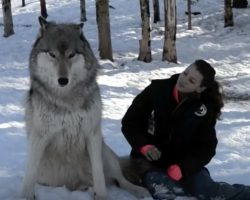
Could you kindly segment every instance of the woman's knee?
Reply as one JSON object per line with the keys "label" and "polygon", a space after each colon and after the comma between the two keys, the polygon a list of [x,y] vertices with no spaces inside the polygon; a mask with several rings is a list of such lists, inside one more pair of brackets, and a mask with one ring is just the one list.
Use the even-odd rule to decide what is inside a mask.
{"label": "woman's knee", "polygon": [[183,190],[177,183],[167,176],[166,171],[156,170],[158,171],[151,171],[146,173],[143,178],[143,183],[144,185],[149,191],[155,199],[165,199],[172,198],[172,199],[176,196],[183,196],[184,194]]}
{"label": "woman's knee", "polygon": [[194,196],[199,197],[204,197],[200,199],[209,199],[214,196],[216,196],[216,195],[218,188],[218,183],[214,182],[212,178],[210,176],[209,171],[205,168],[195,174],[187,180],[186,180],[184,184],[186,189]]}

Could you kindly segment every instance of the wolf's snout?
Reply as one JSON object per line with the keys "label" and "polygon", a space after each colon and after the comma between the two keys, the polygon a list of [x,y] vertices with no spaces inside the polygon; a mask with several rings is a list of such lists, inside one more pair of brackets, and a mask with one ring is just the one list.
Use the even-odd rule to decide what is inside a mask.
{"label": "wolf's snout", "polygon": [[62,87],[67,85],[69,81],[68,78],[64,77],[62,77],[58,79],[58,82],[61,87],[62,85]]}

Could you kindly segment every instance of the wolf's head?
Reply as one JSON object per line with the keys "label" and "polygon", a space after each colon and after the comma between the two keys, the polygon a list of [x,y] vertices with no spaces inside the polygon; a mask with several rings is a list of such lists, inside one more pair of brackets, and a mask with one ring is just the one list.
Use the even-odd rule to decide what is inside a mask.
{"label": "wolf's head", "polygon": [[54,92],[61,92],[74,89],[77,85],[81,84],[86,86],[95,80],[97,70],[99,66],[89,44],[82,33],[83,24],[58,24],[47,21],[41,17],[39,17],[40,26],[40,31],[31,51],[30,60],[30,70],[31,80],[41,84],[41,86]]}

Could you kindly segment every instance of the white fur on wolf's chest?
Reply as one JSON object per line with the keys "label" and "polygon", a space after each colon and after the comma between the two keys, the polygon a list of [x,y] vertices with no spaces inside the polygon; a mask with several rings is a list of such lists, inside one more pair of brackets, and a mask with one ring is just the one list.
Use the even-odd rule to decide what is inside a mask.
{"label": "white fur on wolf's chest", "polygon": [[39,108],[36,108],[36,111],[33,112],[33,122],[37,129],[38,130],[43,130],[42,136],[44,134],[54,135],[50,144],[59,148],[59,149],[63,149],[62,146],[66,145],[74,148],[78,143],[84,148],[86,137],[92,134],[99,128],[96,127],[100,126],[101,116],[101,110],[95,101],[90,108],[86,110],[81,108],[72,108],[72,109],[57,107],[53,107],[44,105]]}

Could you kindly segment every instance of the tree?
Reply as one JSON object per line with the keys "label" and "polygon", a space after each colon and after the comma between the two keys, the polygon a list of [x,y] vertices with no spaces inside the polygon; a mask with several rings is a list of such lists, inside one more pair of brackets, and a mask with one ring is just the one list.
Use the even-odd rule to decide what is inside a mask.
{"label": "tree", "polygon": [[86,14],[86,5],[85,7],[86,3],[85,5],[85,0],[80,0],[80,21],[84,22],[87,21]]}
{"label": "tree", "polygon": [[9,0],[2,0],[2,7],[3,15],[4,31],[4,35],[2,36],[7,37],[11,36],[10,35],[14,34],[13,23],[12,16],[11,5],[11,1]]}
{"label": "tree", "polygon": [[191,13],[192,15],[191,8],[191,0],[187,0],[187,5],[188,19],[188,29],[191,30],[192,28],[192,22]]}
{"label": "tree", "polygon": [[25,0],[22,0],[22,7],[26,6],[25,5]]}
{"label": "tree", "polygon": [[153,0],[154,15],[154,23],[158,23],[156,22],[160,21],[160,13],[159,4],[159,0]]}
{"label": "tree", "polygon": [[176,46],[176,42],[175,44],[176,38],[176,0],[164,0],[165,22],[165,34],[163,50],[163,56],[162,60],[168,60],[166,61],[177,63]]}
{"label": "tree", "polygon": [[231,0],[224,0],[224,7],[225,11],[224,16],[224,26],[226,27],[235,25],[234,24],[233,18],[233,14]]}
{"label": "tree", "polygon": [[142,29],[142,38],[139,42],[139,55],[138,60],[146,62],[151,62],[152,60],[151,52],[151,48],[150,31],[151,33],[150,24],[150,13],[149,4],[149,0],[140,0],[140,5],[141,13],[142,25],[141,23]]}
{"label": "tree", "polygon": [[41,14],[41,16],[45,18],[45,20],[48,16],[46,6],[46,0],[40,0]]}
{"label": "tree", "polygon": [[109,15],[109,0],[96,0],[96,14],[98,30],[99,42],[99,46],[100,58],[103,59],[108,59],[112,61],[113,61],[113,56],[111,38],[110,24]]}

